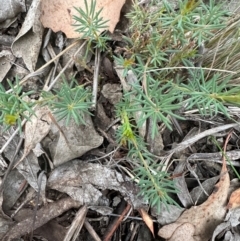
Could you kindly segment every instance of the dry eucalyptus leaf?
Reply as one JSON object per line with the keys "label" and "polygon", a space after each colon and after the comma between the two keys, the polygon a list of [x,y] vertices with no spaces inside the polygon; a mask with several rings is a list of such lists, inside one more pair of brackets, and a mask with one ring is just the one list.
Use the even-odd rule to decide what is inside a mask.
{"label": "dry eucalyptus leaf", "polygon": [[4,184],[3,199],[2,207],[4,211],[5,212],[9,211],[16,202],[18,199],[22,194],[24,190],[25,189],[21,189],[21,187],[24,183],[25,182],[25,178],[15,169],[14,169],[8,175]]}
{"label": "dry eucalyptus leaf", "polygon": [[167,224],[173,223],[174,222],[178,219],[181,214],[185,209],[183,208],[172,205],[168,205],[168,210],[166,206],[162,205],[160,213],[156,207],[152,207],[151,210],[151,215],[157,218],[158,223],[163,226]]}
{"label": "dry eucalyptus leaf", "polygon": [[192,198],[194,205],[201,204],[205,201],[206,201],[207,197],[203,190],[204,189],[206,193],[211,194],[214,188],[214,186],[219,179],[219,176],[214,176],[216,177],[209,178],[202,182],[202,187],[198,186],[192,189],[191,193],[190,194]]}
{"label": "dry eucalyptus leaf", "polygon": [[[79,16],[79,13],[73,7],[81,8],[85,9],[84,0],[67,0],[69,1],[61,0],[41,0],[41,18],[42,24],[47,28],[51,28],[55,32],[61,31],[65,33],[68,38],[77,38],[81,36],[80,34],[76,32],[73,26],[74,22],[73,17],[74,15]],[[101,13],[101,17],[105,20],[109,20],[110,21],[107,23],[109,32],[113,32],[114,29],[119,20],[120,16],[120,12],[122,7],[126,0],[96,0],[96,12],[103,8]],[[89,5],[91,1],[87,1]],[[105,29],[100,29],[103,31]]]}
{"label": "dry eucalyptus leaf", "polygon": [[[211,241],[220,240],[218,239],[224,236],[224,241],[226,240],[226,241],[230,240],[232,241],[236,241],[240,240],[239,226],[240,222],[239,218],[240,216],[240,209],[238,208],[234,208],[236,209],[231,209],[226,216],[226,217],[224,221],[226,222],[221,223],[215,230],[213,234],[212,239]],[[220,237],[217,236],[221,235],[220,236]]]}
{"label": "dry eucalyptus leaf", "polygon": [[30,152],[48,133],[50,129],[50,126],[51,120],[48,114],[49,110],[47,106],[42,106],[44,107],[37,107],[39,108],[35,110],[35,115],[30,116],[31,117],[29,122],[28,120],[25,126],[25,131],[24,152],[22,158],[16,163],[20,163]]}
{"label": "dry eucalyptus leaf", "polygon": [[40,227],[34,231],[34,235],[39,236],[44,240],[53,241],[62,240],[66,233],[67,233],[67,229],[63,228],[63,226],[55,219],[52,220]]}
{"label": "dry eucalyptus leaf", "polygon": [[[24,151],[20,149],[19,153],[16,157],[16,161],[19,162],[20,159],[21,163],[17,166],[17,171],[21,174],[8,174],[14,176],[14,178],[7,179],[4,185],[9,186],[6,188],[4,186],[5,192],[10,192],[11,188],[7,188],[13,186],[17,186],[18,187],[14,190],[11,191],[16,192],[16,194],[12,194],[12,197],[16,198],[15,202],[16,201],[21,192],[20,193],[20,189],[21,191],[25,190],[21,188],[21,185],[25,183],[22,181],[27,181],[36,191],[38,190],[37,177],[37,175],[40,169],[37,157],[32,153],[34,152],[29,152],[28,155],[24,155]],[[19,135],[16,135],[14,139],[12,141],[4,151],[4,155],[8,160],[12,160],[13,157],[18,145],[20,140]],[[12,134],[15,130],[14,128],[11,128],[5,132],[0,141],[0,146],[2,143],[3,139],[7,140]],[[11,184],[12,180],[14,180],[16,184]],[[8,201],[9,198],[4,197],[4,199]],[[8,205],[12,205],[10,203],[10,201]]]}
{"label": "dry eucalyptus leaf", "polygon": [[184,174],[183,174],[180,176],[179,177],[179,173],[184,173],[185,171],[186,166],[187,162],[185,161],[180,161],[175,168],[173,175],[177,175],[176,176],[174,179],[175,183],[176,183],[176,187],[179,191],[178,190],[177,195],[182,204],[185,208],[188,208],[192,206],[193,205],[193,201],[190,195],[186,182]]}
{"label": "dry eucalyptus leaf", "polygon": [[12,51],[6,50],[2,50],[0,53],[0,82],[2,82],[2,81],[10,69],[12,65],[12,64],[15,60],[15,58],[11,52]]}
{"label": "dry eucalyptus leaf", "polygon": [[[40,170],[40,168],[38,164],[38,160],[34,154],[31,151],[17,167],[17,169],[13,169],[9,174],[4,184],[3,199],[3,204],[2,204],[4,211],[6,211],[12,208],[12,207],[24,191],[25,189],[22,187],[27,187],[27,183],[33,187],[37,192],[38,190],[37,175]],[[16,145],[15,140],[12,144],[12,147],[14,144],[15,148],[9,152],[13,152],[16,148]],[[20,151],[21,155],[24,152]],[[10,148],[13,149],[13,147]],[[43,184],[42,187],[44,186]]]}
{"label": "dry eucalyptus leaf", "polygon": [[227,206],[228,209],[232,209],[239,208],[240,206],[240,189],[235,190],[231,195]]}
{"label": "dry eucalyptus leaf", "polygon": [[99,164],[88,163],[83,161],[78,160],[74,160],[66,163],[54,169],[50,175],[48,181],[48,187],[66,193],[74,199],[82,203],[86,203],[92,205],[99,205],[99,199],[103,194],[97,189],[106,190],[106,189],[119,191],[124,197],[127,201],[131,202],[134,208],[141,208],[144,206],[144,202],[142,198],[137,196],[139,192],[139,188],[127,177],[123,177],[121,173]]}
{"label": "dry eucalyptus leaf", "polygon": [[32,153],[34,152],[30,152],[24,159],[17,167],[18,170],[21,174],[27,181],[35,190],[36,191],[38,191],[38,174],[40,170],[37,157]]}
{"label": "dry eucalyptus leaf", "polygon": [[35,68],[37,61],[40,49],[42,43],[43,27],[40,21],[40,0],[33,0],[30,8],[20,31],[13,43],[12,45],[12,49],[13,53],[16,57],[23,58],[24,61],[29,71],[33,72]]}
{"label": "dry eucalyptus leaf", "polygon": [[81,156],[88,151],[97,147],[101,145],[103,141],[103,137],[100,136],[95,130],[90,116],[85,114],[84,119],[86,125],[77,125],[72,119],[67,127],[65,123],[65,119],[58,122],[58,126],[53,123],[51,126],[51,130],[53,135],[53,142],[49,144],[49,150],[51,154],[54,165],[58,166],[63,163],[73,159]]}
{"label": "dry eucalyptus leaf", "polygon": [[173,241],[181,241],[185,240],[190,241],[196,241],[196,239],[194,239],[193,234],[194,236],[195,226],[190,223],[183,223],[181,226],[177,227],[170,240]]}
{"label": "dry eucalyptus leaf", "polygon": [[[36,220],[34,228],[38,228],[45,224],[49,221],[57,217],[70,209],[75,208],[79,208],[80,204],[76,201],[70,198],[64,198],[44,206],[37,210],[36,215]],[[10,241],[18,239],[22,236],[26,234],[29,234],[32,230],[33,217],[32,212],[27,218],[15,224],[9,231],[5,233],[5,236],[0,240],[5,241]]]}
{"label": "dry eucalyptus leaf", "polygon": [[33,152],[36,157],[39,157],[45,153],[45,152],[42,148],[41,143],[37,143],[35,147],[35,148],[32,149]]}
{"label": "dry eucalyptus leaf", "polygon": [[[207,241],[211,237],[215,229],[223,220],[225,216],[226,212],[226,207],[230,182],[229,174],[228,174],[226,166],[226,162],[224,161],[219,181],[215,187],[215,189],[209,197],[206,202],[198,206],[194,206],[184,212],[176,222],[165,226],[160,229],[158,235],[170,241],[177,241],[172,237],[178,236],[182,232],[186,234],[182,240]],[[181,230],[181,226],[185,229],[186,227],[190,228],[188,232]],[[195,228],[193,237],[191,234],[192,226]],[[182,225],[187,223],[192,225],[189,226]]]}
{"label": "dry eucalyptus leaf", "polygon": [[8,19],[11,19],[15,17],[20,13],[22,12],[26,12],[25,0],[2,0],[0,6],[0,22],[2,22]]}

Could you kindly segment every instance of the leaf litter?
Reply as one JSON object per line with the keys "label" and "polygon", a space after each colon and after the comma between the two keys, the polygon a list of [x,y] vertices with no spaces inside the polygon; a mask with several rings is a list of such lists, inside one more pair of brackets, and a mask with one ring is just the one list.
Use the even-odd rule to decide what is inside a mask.
{"label": "leaf litter", "polygon": [[[204,181],[200,178],[200,186],[190,191],[188,180],[184,175],[186,171],[186,163],[175,167],[173,175],[183,196],[178,193],[179,203],[187,209],[169,205],[169,211],[163,207],[160,215],[156,209],[151,208],[151,217],[147,211],[147,203],[142,196],[138,196],[139,189],[136,184],[137,180],[130,179],[131,162],[127,163],[127,168],[121,166],[123,162],[127,162],[125,150],[117,147],[113,135],[118,127],[112,107],[122,98],[122,89],[127,90],[131,81],[137,81],[137,77],[129,72],[126,79],[118,68],[115,73],[111,65],[111,57],[105,55],[105,72],[101,72],[105,84],[100,83],[99,97],[96,118],[89,116],[85,116],[86,125],[78,126],[73,123],[66,127],[61,121],[54,123],[48,114],[50,110],[46,106],[37,108],[35,113],[25,125],[24,129],[24,149],[21,148],[17,157],[12,158],[20,140],[20,136],[15,136],[11,144],[4,150],[1,165],[1,177],[6,173],[7,165],[12,161],[17,168],[10,171],[3,184],[5,190],[1,193],[0,240],[10,240],[29,234],[36,229],[35,234],[49,240],[69,240],[73,237],[77,237],[83,226],[97,240],[101,240],[91,229],[94,223],[90,221],[92,214],[95,218],[101,215],[107,217],[107,221],[101,221],[94,229],[104,237],[109,237],[109,233],[100,232],[101,228],[106,229],[107,223],[111,223],[111,219],[106,215],[113,214],[113,210],[118,210],[118,206],[114,204],[111,207],[112,196],[124,198],[126,203],[133,208],[130,214],[124,213],[124,218],[128,219],[128,215],[134,215],[133,220],[137,215],[133,210],[138,210],[142,217],[142,222],[148,226],[154,236],[155,232],[153,222],[158,222],[162,227],[157,234],[169,241],[185,240],[192,241],[216,239],[225,234],[225,240],[238,240],[240,236],[237,228],[239,224],[239,190],[234,191],[228,203],[230,180],[225,160],[223,163],[219,181],[211,194],[211,189],[216,181],[218,175],[212,178],[208,178]],[[26,10],[21,1],[6,1],[6,15],[1,15],[1,21],[6,21],[0,26],[8,26],[10,17],[15,31],[7,33],[14,38],[11,51],[0,48],[0,78],[1,82],[8,78],[12,78],[11,71],[15,58],[24,60],[21,64],[24,68],[23,75],[35,76],[41,87],[43,77],[48,82],[47,78],[48,68],[53,72],[63,70],[67,65],[69,74],[75,76],[80,71],[79,83],[91,82],[93,69],[92,52],[88,57],[86,63],[81,62],[81,57],[85,54],[86,48],[68,65],[68,61],[77,50],[73,48],[68,54],[63,56],[62,62],[55,61],[55,67],[48,66],[39,72],[35,72],[42,60],[43,25],[50,28],[54,31],[63,31],[69,39],[79,37],[72,27],[74,11],[73,6],[80,7],[84,1],[59,2],[44,0],[33,0],[25,18],[21,19],[23,26],[17,31],[17,14]],[[184,153],[190,146],[202,151],[198,144],[202,140],[207,143],[206,136],[215,135],[233,127],[238,132],[238,124],[233,123],[213,128],[212,126],[202,133],[181,142],[177,134],[173,139],[177,142],[177,146],[166,152],[163,159],[176,158],[176,153],[184,160]],[[109,29],[111,33],[120,19],[120,12],[125,1],[102,1],[98,0],[97,5],[100,9],[104,5],[103,15],[104,19],[109,20]],[[169,143],[170,134],[165,130],[159,128],[158,140],[153,140],[156,147],[151,146],[154,154],[159,157],[166,148]],[[49,44],[45,48],[51,59],[57,58],[67,40],[63,35],[62,47],[52,41],[56,35],[50,31]],[[220,154],[211,153],[206,157],[194,153],[188,157],[188,161],[210,159],[220,162]],[[237,150],[230,150],[227,155],[232,160],[237,160],[239,154]],[[139,128],[140,135],[145,136],[148,123],[144,123]],[[1,146],[11,137],[12,131],[8,137],[2,135],[0,140]],[[15,4],[14,12],[9,11],[9,3]],[[140,105],[139,110],[134,118],[139,118],[142,114]],[[139,227],[138,221],[132,221],[135,225],[136,231]],[[203,203],[198,206],[191,206],[200,200]],[[126,222],[126,230],[130,233],[130,225]],[[132,95],[130,102],[134,103],[136,96]],[[83,43],[73,44],[77,49]],[[207,197],[202,195],[205,191],[211,195]],[[50,228],[58,232],[51,233]],[[36,196],[27,195],[35,192]],[[15,224],[9,217],[14,217]],[[71,226],[66,231],[64,226]],[[72,208],[76,214],[71,214]],[[50,49],[57,52],[52,54]],[[127,0],[126,7],[130,6]],[[185,126],[180,121],[181,127]],[[28,88],[34,87],[30,84]]]}
{"label": "leaf litter", "polygon": [[[206,241],[210,239],[215,229],[223,220],[225,216],[227,210],[226,209],[228,194],[230,183],[230,178],[226,166],[226,159],[227,158],[223,157],[223,161],[222,168],[220,175],[220,180],[216,185],[214,191],[204,203],[198,206],[194,206],[187,210],[172,224],[167,225],[160,229],[158,235],[170,241],[185,240],[200,241]],[[226,145],[225,148],[226,151]]]}

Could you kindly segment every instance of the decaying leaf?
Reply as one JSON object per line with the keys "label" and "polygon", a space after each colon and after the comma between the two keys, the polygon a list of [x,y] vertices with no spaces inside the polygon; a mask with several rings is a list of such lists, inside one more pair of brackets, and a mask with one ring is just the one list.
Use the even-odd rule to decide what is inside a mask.
{"label": "decaying leaf", "polygon": [[51,127],[53,142],[49,144],[49,150],[51,154],[53,162],[55,166],[59,166],[65,162],[81,156],[88,151],[101,145],[103,141],[103,137],[100,136],[95,130],[90,116],[85,114],[84,119],[85,125],[77,125],[72,119],[67,127],[65,124],[65,120],[59,121],[58,126],[53,123]]}
{"label": "decaying leaf", "polygon": [[[239,221],[240,213],[240,208],[230,209],[224,221],[224,222],[219,225],[218,226],[215,230],[212,237],[211,241],[223,240],[227,240],[236,241],[240,240],[239,228],[240,220]],[[224,239],[220,239],[223,237],[224,237]]]}
{"label": "decaying leaf", "polygon": [[12,66],[12,64],[15,60],[15,58],[11,52],[12,51],[6,50],[2,50],[0,53],[0,82],[2,82],[2,81]]}
{"label": "decaying leaf", "polygon": [[[184,240],[203,241],[207,241],[212,235],[215,229],[223,220],[225,216],[226,212],[226,204],[228,195],[228,191],[230,184],[230,179],[227,170],[226,166],[226,162],[224,161],[219,181],[215,187],[215,189],[209,197],[206,202],[198,206],[194,206],[184,212],[176,222],[171,224],[167,225],[160,229],[158,235],[170,241]],[[183,238],[181,239],[175,239],[184,233],[184,236],[180,236]],[[192,236],[192,229],[194,226],[194,232]]]}
{"label": "decaying leaf", "polygon": [[190,241],[196,241],[193,236],[194,236],[195,228],[193,224],[189,223],[184,223],[177,227],[170,240],[173,241],[181,241],[185,240]]}
{"label": "decaying leaf", "polygon": [[0,22],[2,22],[8,19],[10,19],[15,17],[21,12],[26,12],[25,1],[13,0],[3,0],[5,1],[1,1],[0,10]]}
{"label": "decaying leaf", "polygon": [[157,209],[157,207],[152,207],[151,210],[151,215],[157,218],[158,223],[163,226],[174,222],[179,218],[181,214],[185,209],[183,208],[172,205],[168,205],[168,208],[163,205],[160,212]]}
{"label": "decaying leaf", "polygon": [[3,196],[3,200],[2,207],[4,211],[6,213],[11,209],[18,199],[22,194],[24,190],[24,188],[23,187],[25,182],[26,182],[24,177],[15,169],[14,169],[8,175],[4,184],[4,189],[2,194]]}
{"label": "decaying leaf", "polygon": [[45,107],[40,107],[35,111],[35,115],[32,116],[30,120],[26,123],[25,128],[25,134],[24,151],[23,155],[20,160],[19,160],[15,166],[23,160],[30,152],[48,133],[50,129],[50,126],[51,120],[48,114],[49,110],[47,106],[43,106]]}
{"label": "decaying leaf", "polygon": [[47,240],[62,240],[62,239],[65,235],[68,230],[63,228],[63,226],[55,219],[52,220],[40,227],[34,231],[34,235],[42,237],[44,240],[44,238]]}
{"label": "decaying leaf", "polygon": [[13,43],[12,48],[13,53],[16,57],[23,58],[24,61],[29,71],[33,72],[35,68],[37,62],[40,49],[40,48],[42,44],[42,37],[44,29],[40,21],[40,0],[33,0],[30,8],[21,29]]}
{"label": "decaying leaf", "polygon": [[229,209],[239,208],[240,206],[240,189],[235,190],[231,195],[227,206],[228,210]]}
{"label": "decaying leaf", "polygon": [[[80,34],[76,32],[73,26],[74,23],[73,16],[78,14],[74,7],[81,8],[85,9],[84,0],[67,0],[69,1],[61,0],[41,0],[41,20],[44,27],[51,28],[55,32],[61,31],[65,33],[68,38],[76,38],[80,37]],[[112,33],[116,25],[119,20],[121,9],[126,0],[96,0],[96,11],[98,11],[102,8],[101,16],[105,20],[109,20],[108,25],[108,30]],[[91,1],[86,1],[90,4]]]}
{"label": "decaying leaf", "polygon": [[107,167],[103,166],[99,164],[87,163],[83,161],[79,160],[74,160],[65,163],[58,167],[54,169],[49,178],[47,184],[49,188],[58,190],[58,191],[66,193],[74,199],[78,201],[83,204],[84,203],[92,205],[99,205],[99,198],[103,195],[98,189],[105,190],[107,189],[119,191],[123,195],[126,200],[134,206],[134,208],[140,208],[144,207],[144,202],[142,198],[137,196],[139,189],[130,179],[131,178],[124,177],[118,172]]}
{"label": "decaying leaf", "polygon": [[[177,194],[177,195],[183,206],[183,207],[188,208],[192,206],[193,205],[193,201],[189,192],[185,178],[184,173],[185,167],[186,169],[186,162],[179,162],[175,168],[173,175],[177,175],[176,176],[174,179],[176,183],[176,187],[177,187],[179,191]],[[183,173],[180,175],[179,177],[179,173]]]}
{"label": "decaying leaf", "polygon": [[[37,211],[36,216],[36,220],[34,228],[35,229],[42,226],[44,224],[53,219],[57,217],[68,210],[72,208],[79,208],[80,206],[79,202],[76,201],[70,198],[64,198],[52,203],[51,203],[42,207],[42,208]],[[5,233],[5,236],[0,240],[5,241],[11,241],[17,238],[20,238],[21,236],[31,232],[33,227],[32,226],[33,220],[32,213],[30,213],[30,215],[25,219],[20,222],[16,223],[15,224],[9,231]]]}

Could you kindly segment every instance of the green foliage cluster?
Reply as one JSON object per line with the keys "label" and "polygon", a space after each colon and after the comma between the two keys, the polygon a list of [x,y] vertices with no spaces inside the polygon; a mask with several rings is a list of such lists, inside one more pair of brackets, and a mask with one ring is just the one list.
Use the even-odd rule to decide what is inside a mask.
{"label": "green foliage cluster", "polygon": [[[130,70],[136,76],[137,82],[129,83],[131,89],[125,92],[122,100],[117,107],[118,113],[122,120],[122,126],[119,136],[122,143],[129,143],[129,156],[141,164],[140,168],[135,169],[136,176],[139,177],[141,192],[151,205],[161,206],[161,204],[173,203],[168,193],[175,192],[174,183],[167,175],[165,169],[161,169],[161,165],[156,166],[156,162],[149,152],[144,143],[144,137],[140,137],[138,132],[145,121],[150,120],[152,124],[151,135],[153,139],[157,135],[159,123],[163,123],[172,130],[171,118],[185,119],[178,110],[182,109],[189,110],[196,108],[204,118],[212,117],[220,113],[229,118],[228,110],[225,105],[231,103],[238,103],[240,87],[229,85],[230,75],[224,77],[216,72],[209,77],[208,73],[203,69],[194,67],[201,65],[197,61],[201,56],[200,48],[204,42],[209,40],[220,29],[225,27],[229,15],[221,4],[212,0],[207,4],[201,1],[190,0],[180,1],[176,9],[166,0],[160,1],[151,1],[146,8],[135,2],[132,10],[127,16],[130,21],[129,32],[125,38],[126,43],[124,55],[114,57],[119,66],[123,66],[123,75],[127,76]],[[139,118],[134,118],[134,112],[142,113]],[[135,127],[131,126],[130,123],[134,123]],[[126,132],[126,124],[128,127]]]}
{"label": "green foliage cluster", "polygon": [[[152,206],[156,205],[160,208],[162,204],[176,204],[169,194],[177,192],[174,183],[167,172],[161,168],[164,167],[157,163],[153,154],[149,152],[144,137],[139,134],[139,129],[150,119],[152,124],[151,136],[153,140],[158,132],[159,123],[163,123],[172,130],[171,118],[177,118],[184,119],[180,112],[175,112],[181,108],[190,109],[197,108],[202,116],[213,116],[221,113],[229,117],[225,103],[239,104],[240,88],[229,85],[230,76],[223,79],[216,73],[207,78],[208,74],[202,68],[194,68],[196,60],[200,57],[199,46],[205,41],[209,40],[219,29],[224,28],[228,15],[221,5],[211,0],[206,4],[200,0],[180,0],[176,9],[166,0],[150,1],[147,8],[142,6],[135,2],[131,11],[127,16],[130,21],[129,31],[124,38],[126,43],[124,55],[115,56],[116,63],[123,68],[123,72],[126,77],[130,71],[136,76],[137,82],[132,83],[129,91],[124,91],[122,100],[116,107],[116,113],[121,119],[121,125],[117,133],[117,139],[120,144],[129,147],[129,157],[136,162],[135,176],[141,189],[141,193]],[[29,96],[31,92],[23,94],[18,82],[15,87],[9,82],[12,92],[7,94],[5,88],[0,84],[0,103],[1,111],[0,122],[8,125],[21,124],[21,117],[27,118],[26,113],[34,114],[33,107],[37,104],[48,105],[60,119],[66,118],[66,125],[73,118],[77,124],[84,122],[84,114],[89,112],[91,105],[89,92],[81,86],[77,86],[74,81],[69,85],[65,80],[60,89],[54,93],[43,92],[41,100],[34,102],[25,101],[24,96]],[[102,51],[107,49],[107,42],[109,38],[99,32],[106,27],[107,22],[100,17],[101,11],[96,12],[96,1],[92,0],[90,4],[85,0],[85,9],[75,8],[81,16],[75,16],[77,31],[83,33],[83,38],[88,39],[88,48],[95,47]],[[134,117],[136,112],[141,113],[139,118]]]}
{"label": "green foliage cluster", "polygon": [[58,120],[65,119],[67,126],[72,118],[77,124],[84,124],[84,114],[86,113],[90,114],[89,108],[91,107],[91,103],[90,99],[91,95],[89,91],[83,88],[83,86],[76,85],[76,81],[74,79],[69,83],[64,80],[59,90],[51,92],[42,91],[40,100],[33,101],[28,97],[36,92],[30,91],[26,93],[22,93],[22,86],[20,86],[18,78],[16,78],[15,86],[9,81],[8,81],[11,91],[6,91],[2,84],[0,84],[0,106],[1,110],[0,123],[1,124],[5,125],[6,129],[13,125],[17,125],[21,131],[21,121],[23,118],[29,119],[31,115],[34,115],[34,107],[37,105],[47,105],[56,116]]}
{"label": "green foliage cluster", "polygon": [[91,103],[90,99],[92,94],[82,86],[77,85],[76,81],[73,79],[70,84],[65,80],[63,82],[60,89],[56,93],[42,92],[43,102],[45,104],[47,104],[54,114],[57,116],[58,120],[64,119],[67,126],[72,118],[77,124],[85,124],[84,119],[84,114],[91,114],[89,110]]}
{"label": "green foliage cluster", "polygon": [[138,181],[138,185],[140,186],[140,191],[139,195],[141,195],[153,206],[157,206],[159,211],[164,204],[167,208],[169,204],[173,204],[177,206],[179,205],[171,198],[170,193],[176,193],[177,191],[172,180],[171,179],[169,174],[165,171],[161,171],[161,165],[155,161],[154,155],[147,150],[146,144],[142,138],[135,133],[136,127],[130,122],[128,110],[127,112],[126,107],[120,103],[117,107],[117,114],[121,117],[122,123],[120,127],[117,132],[117,138],[120,144],[124,146],[128,146],[129,151],[128,156],[136,162],[136,168],[134,169],[135,177]]}
{"label": "green foliage cluster", "polygon": [[107,40],[110,40],[106,35],[102,34],[100,34],[102,30],[106,29],[108,20],[103,20],[103,19],[100,15],[102,11],[102,9],[97,12],[96,9],[96,1],[91,0],[91,2],[89,5],[87,0],[84,0],[85,5],[85,9],[79,8],[75,8],[79,14],[79,16],[75,16],[73,17],[76,22],[74,25],[76,27],[76,31],[80,33],[83,36],[81,37],[88,40],[88,49],[93,45],[103,51],[107,48],[106,44]]}
{"label": "green foliage cluster", "polygon": [[15,86],[8,80],[8,83],[12,90],[10,94],[1,83],[0,85],[0,111],[1,109],[0,123],[4,124],[6,129],[10,126],[16,124],[21,127],[21,119],[24,118],[29,119],[29,116],[35,112],[31,109],[34,105],[34,103],[33,103],[28,100],[28,96],[32,94],[33,92],[34,91],[30,91],[26,93],[22,93],[22,86],[19,85],[19,82],[17,78],[17,82]]}

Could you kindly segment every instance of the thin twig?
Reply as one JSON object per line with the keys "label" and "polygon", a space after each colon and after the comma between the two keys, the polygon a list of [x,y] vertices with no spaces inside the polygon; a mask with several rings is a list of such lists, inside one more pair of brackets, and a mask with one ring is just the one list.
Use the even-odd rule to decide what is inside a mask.
{"label": "thin twig", "polygon": [[204,131],[203,132],[184,141],[179,144],[173,149],[169,152],[169,155],[165,158],[164,162],[165,166],[164,165],[163,170],[165,169],[165,170],[169,167],[168,162],[169,164],[170,159],[175,152],[179,152],[182,151],[199,140],[207,136],[212,135],[219,132],[232,128],[239,126],[239,123],[234,123],[230,124],[224,125],[217,127]]}
{"label": "thin twig", "polygon": [[[15,136],[19,133],[20,129],[18,126],[16,129],[8,139],[6,143],[4,144],[0,150],[0,154],[2,154],[7,146],[8,146]],[[27,121],[28,120],[24,119],[21,124],[22,127]]]}
{"label": "thin twig", "polygon": [[[79,42],[77,41],[73,43],[57,55],[56,56],[56,57],[52,59],[48,62],[45,64],[40,68],[32,73],[29,74],[22,79],[19,83],[19,85],[21,85],[26,82],[29,78],[40,74],[43,73],[44,69],[53,62],[60,57],[66,52],[73,47]],[[6,91],[6,93],[10,93],[14,90],[13,89],[9,89],[10,90]]]}
{"label": "thin twig", "polygon": [[96,108],[97,97],[98,87],[99,70],[100,68],[100,51],[97,47],[95,53],[95,65],[94,72],[93,83],[92,100],[92,109],[95,110]]}
{"label": "thin twig", "polygon": [[73,57],[73,58],[70,58],[70,59],[64,67],[55,78],[46,90],[46,91],[50,91],[57,81],[62,75],[63,73],[70,64],[74,61],[74,56],[75,56],[80,52],[87,42],[88,41],[84,41],[84,42],[76,52]]}
{"label": "thin twig", "polygon": [[94,240],[97,241],[101,241],[100,237],[98,235],[90,224],[86,219],[84,222],[84,226],[88,231],[91,235]]}
{"label": "thin twig", "polygon": [[180,67],[170,67],[155,69],[146,71],[147,73],[152,72],[167,70],[182,69],[200,69],[219,72],[224,72],[234,74],[238,73],[236,71],[232,71],[220,69],[207,68],[203,67],[188,67],[182,66]]}
{"label": "thin twig", "polygon": [[34,228],[35,227],[36,217],[37,211],[39,204],[40,195],[41,191],[41,188],[43,176],[45,172],[43,171],[42,171],[39,176],[38,179],[37,183],[38,185],[38,189],[36,199],[35,208],[34,206],[33,219],[32,228],[30,236],[30,241],[32,241]]}

